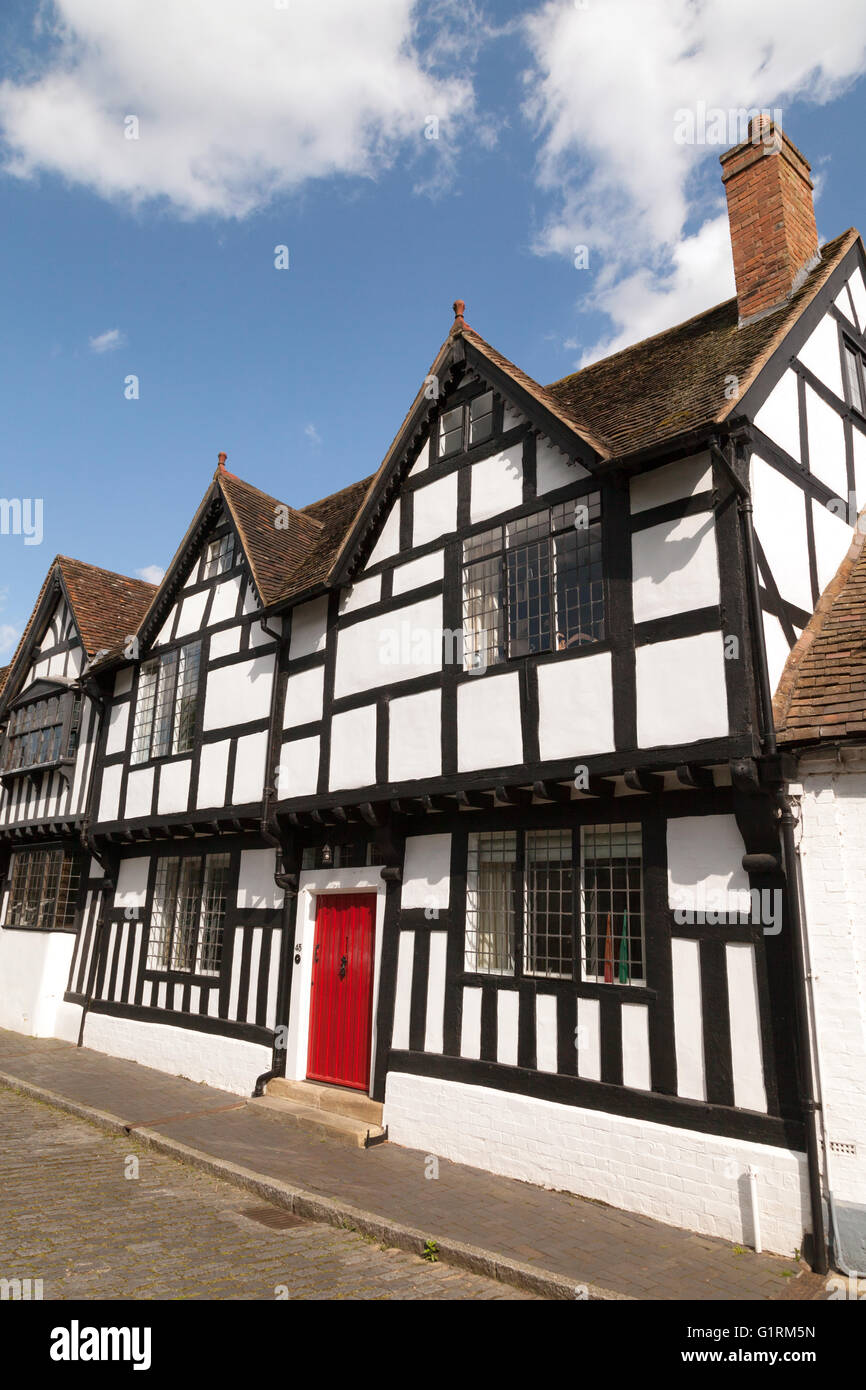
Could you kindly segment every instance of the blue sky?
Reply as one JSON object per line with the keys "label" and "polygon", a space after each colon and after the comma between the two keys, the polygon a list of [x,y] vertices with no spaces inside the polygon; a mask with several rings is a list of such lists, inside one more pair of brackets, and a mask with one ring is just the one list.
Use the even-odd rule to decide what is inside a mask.
{"label": "blue sky", "polygon": [[[547,3],[384,0],[184,0],[58,0],[37,10],[23,0],[6,0],[0,23],[0,186],[3,416],[0,444],[0,497],[44,499],[43,542],[0,534],[0,662],[11,653],[51,559],[58,551],[129,574],[167,565],[224,449],[232,470],[282,499],[300,506],[376,469],[451,321],[451,301],[465,297],[468,322],[540,381],[553,381],[588,358],[672,324],[731,294],[733,285],[717,145],[681,145],[673,138],[677,110],[780,107],[785,129],[813,163],[821,237],[866,224],[862,145],[866,111],[866,9],[860,0],[828,0],[818,30],[807,0],[695,4],[688,0],[557,0]],[[290,269],[274,268],[277,245],[289,246]],[[123,397],[128,374],[139,377],[139,400]],[[588,246],[589,268],[573,266],[577,244]],[[138,141],[123,135],[130,113],[139,119]]]}

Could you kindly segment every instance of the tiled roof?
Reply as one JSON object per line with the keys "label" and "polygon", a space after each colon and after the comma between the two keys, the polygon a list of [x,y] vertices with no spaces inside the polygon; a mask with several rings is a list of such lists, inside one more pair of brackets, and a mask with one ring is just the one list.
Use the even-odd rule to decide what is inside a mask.
{"label": "tiled roof", "polygon": [[[866,531],[856,528],[850,550],[822,595],[811,620],[790,652],[774,700],[774,716],[780,741],[788,744],[866,735],[866,543]],[[866,526],[866,513],[861,514],[861,525]]]}
{"label": "tiled roof", "polygon": [[11,667],[7,666],[0,669],[0,693],[1,695],[6,682],[10,668]]}
{"label": "tiled roof", "polygon": [[354,521],[376,475],[372,475],[306,507],[302,511],[321,523],[323,528],[318,543],[290,578],[289,593],[298,593],[325,580],[330,572],[334,559],[349,528]]}
{"label": "tiled roof", "polygon": [[156,591],[156,586],[63,556],[58,556],[56,562],[60,569],[83,645],[88,655],[123,642],[126,637],[134,634]]}
{"label": "tiled roof", "polygon": [[304,566],[322,540],[324,527],[320,519],[308,511],[298,511],[283,504],[233,474],[221,470],[216,476],[232,519],[238,531],[259,593],[266,606],[286,596],[289,577]]}
{"label": "tiled roof", "polygon": [[[543,388],[577,429],[600,437],[607,455],[619,456],[660,443],[682,433],[721,421],[730,413],[812,297],[859,236],[852,228],[822,247],[820,262],[788,303],[757,321],[738,328],[737,299],[732,299],[702,313],[684,323],[642,341]],[[732,375],[740,382],[737,397],[726,398],[725,389]]]}

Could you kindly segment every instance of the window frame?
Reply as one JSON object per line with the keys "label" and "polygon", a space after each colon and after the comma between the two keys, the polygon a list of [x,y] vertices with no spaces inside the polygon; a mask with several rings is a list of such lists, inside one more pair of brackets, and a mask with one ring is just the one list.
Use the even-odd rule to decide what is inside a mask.
{"label": "window frame", "polygon": [[208,541],[205,551],[202,569],[202,582],[208,582],[230,572],[235,564],[236,557],[235,553],[236,549],[234,533],[230,528],[218,535],[213,537]]}
{"label": "window frame", "polygon": [[[2,927],[17,930],[75,932],[86,882],[84,871],[85,856],[82,852],[57,843],[13,851],[3,887],[5,899]],[[59,859],[57,882],[53,897],[50,922],[43,921],[46,911],[46,887],[52,863]],[[12,913],[29,910],[31,905],[26,901],[35,887],[37,921],[12,921]],[[33,866],[40,857],[43,861],[38,885],[33,879]],[[19,864],[26,865],[23,884],[19,885],[17,871]],[[61,890],[63,890],[63,919],[58,923],[58,912],[61,902]],[[16,902],[16,888],[21,896]],[[68,873],[64,874],[65,865],[69,865]]]}
{"label": "window frame", "polygon": [[[608,594],[603,517],[603,493],[596,484],[576,495],[488,527],[477,529],[461,541],[461,619],[464,653],[463,671],[472,671],[535,657],[596,647],[608,640]],[[559,609],[563,598],[559,581],[569,571],[562,542],[583,530],[588,534],[585,544],[590,556],[586,567],[593,569],[592,546],[598,546],[598,577],[589,576],[584,582],[590,586],[589,597],[577,612],[588,606],[590,627],[599,626],[585,641],[579,641],[580,632],[569,633],[567,619]],[[515,620],[531,623],[531,618],[517,619],[514,610],[522,601],[512,595],[519,582],[514,572],[521,556],[546,544],[547,568],[544,576],[548,624],[546,645],[534,646],[531,631],[521,638],[514,632]],[[472,571],[480,571],[484,566],[491,572],[475,582],[496,579],[497,593],[481,588],[474,603],[490,598],[496,600],[476,614],[469,609],[469,583]],[[487,639],[479,644],[470,642],[471,625],[488,612],[498,614],[497,624],[479,630]],[[569,511],[583,504],[590,508],[589,525],[583,529],[567,521]],[[580,552],[575,541],[576,580],[580,581]],[[510,529],[519,535],[521,528],[527,539],[509,539]],[[484,663],[472,660],[479,652],[485,655]],[[600,597],[592,595],[593,585],[600,585]],[[526,642],[526,651],[515,650],[518,642]],[[570,592],[580,592],[579,581]],[[546,515],[546,528],[540,521]]]}
{"label": "window frame", "polygon": [[[846,403],[860,415],[866,418],[866,352],[843,332],[841,336],[842,348],[842,377]],[[854,400],[848,365],[848,356],[854,359],[855,371],[860,398],[859,402]]]}
{"label": "window frame", "polygon": [[[450,460],[493,439],[497,432],[497,401],[495,392],[492,387],[455,402],[439,412],[435,437],[437,446],[436,460],[441,461]],[[478,439],[472,438],[473,414],[473,407],[490,397],[490,409],[477,418],[490,420],[489,431]],[[446,418],[461,412],[460,426],[454,426],[446,432],[443,428]],[[446,450],[443,446],[446,435],[456,434],[459,428],[459,444]]]}
{"label": "window frame", "polygon": [[[467,855],[465,909],[463,925],[463,977],[476,982],[487,979],[514,987],[524,980],[556,986],[579,985],[593,992],[614,989],[648,990],[646,939],[646,864],[644,822],[604,821],[565,825],[511,827],[507,829],[487,828],[467,832]],[[585,861],[584,854],[584,832],[606,830],[613,835],[621,832],[636,838],[639,849],[639,934],[642,977],[619,980],[616,961],[611,981],[590,973],[585,969],[587,930],[584,894]],[[569,864],[570,879],[568,920],[570,933],[570,959],[560,950],[560,970],[528,968],[527,961],[534,956],[538,961],[538,940],[558,936],[561,943],[564,933],[531,929],[529,867],[532,861],[528,851],[530,837],[570,836],[570,858],[549,861]],[[472,886],[474,842],[487,837],[514,839],[514,860],[484,860],[512,864],[511,907],[509,918],[512,928],[510,969],[479,965],[479,917],[472,918],[471,897],[479,888]],[[531,936],[537,941],[534,950],[530,947]],[[504,936],[507,949],[510,937]]]}
{"label": "window frame", "polygon": [[[214,849],[195,853],[166,854],[155,857],[150,893],[146,938],[143,954],[143,970],[146,975],[188,980],[200,978],[211,983],[220,978],[224,960],[224,951],[232,903],[233,859],[230,851]],[[217,872],[222,876],[219,880],[221,906],[215,928],[212,920],[213,906],[207,903],[208,875]],[[191,900],[194,904],[192,936],[184,938],[192,923],[181,919]],[[194,875],[195,895],[190,894],[190,875]]]}
{"label": "window frame", "polygon": [[[201,703],[202,683],[202,640],[198,638],[171,646],[141,662],[138,672],[129,749],[130,767],[140,767],[160,760],[189,754],[194,750]],[[191,657],[184,658],[186,653],[196,653],[192,669],[193,680],[188,677],[185,669]],[[185,727],[185,737],[180,740],[181,727]],[[145,752],[138,747],[145,740]],[[193,685],[192,695],[186,688]]]}
{"label": "window frame", "polygon": [[[74,763],[77,755],[83,706],[83,694],[71,686],[58,686],[48,689],[39,681],[37,691],[30,692],[11,707],[0,751],[0,776],[5,777],[34,774]],[[57,731],[56,748],[49,757],[10,763],[14,745],[26,746],[26,741],[34,734],[44,734],[48,729]],[[50,707],[54,701],[57,705],[57,717],[45,719],[33,725],[31,712],[43,705]]]}

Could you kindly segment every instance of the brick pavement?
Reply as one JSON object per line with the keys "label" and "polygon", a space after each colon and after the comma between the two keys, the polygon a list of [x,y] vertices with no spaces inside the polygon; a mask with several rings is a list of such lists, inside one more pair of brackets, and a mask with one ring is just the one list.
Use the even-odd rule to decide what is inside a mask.
{"label": "brick pavement", "polygon": [[261,1223],[261,1213],[284,1220],[286,1214],[231,1186],[121,1136],[104,1133],[85,1121],[4,1089],[0,1093],[0,1279],[41,1279],[43,1300],[193,1299],[388,1300],[526,1300],[534,1296],[441,1263],[429,1263],[403,1250],[385,1249],[353,1232],[289,1217],[290,1225],[277,1231]]}
{"label": "brick pavement", "polygon": [[814,1299],[823,1293],[823,1282],[794,1260],[742,1251],[722,1240],[695,1234],[566,1193],[553,1192],[440,1159],[438,1180],[427,1180],[425,1154],[388,1144],[363,1152],[311,1136],[284,1121],[277,1112],[247,1104],[225,1110],[240,1099],[220,1091],[57,1041],[0,1032],[0,1072],[151,1129],[204,1153],[278,1180],[424,1231],[432,1239],[458,1241],[559,1276],[639,1299],[704,1300]]}

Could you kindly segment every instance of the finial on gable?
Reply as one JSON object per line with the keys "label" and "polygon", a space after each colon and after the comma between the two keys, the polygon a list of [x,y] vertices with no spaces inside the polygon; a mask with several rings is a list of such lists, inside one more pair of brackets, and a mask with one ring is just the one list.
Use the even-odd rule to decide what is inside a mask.
{"label": "finial on gable", "polygon": [[227,458],[227,454],[221,451],[218,455],[218,467],[220,471],[224,472],[226,471],[225,466]]}
{"label": "finial on gable", "polygon": [[463,300],[459,299],[454,301],[453,308],[455,317],[451,330],[451,334],[455,334],[464,328],[470,327],[464,321],[465,303]]}

